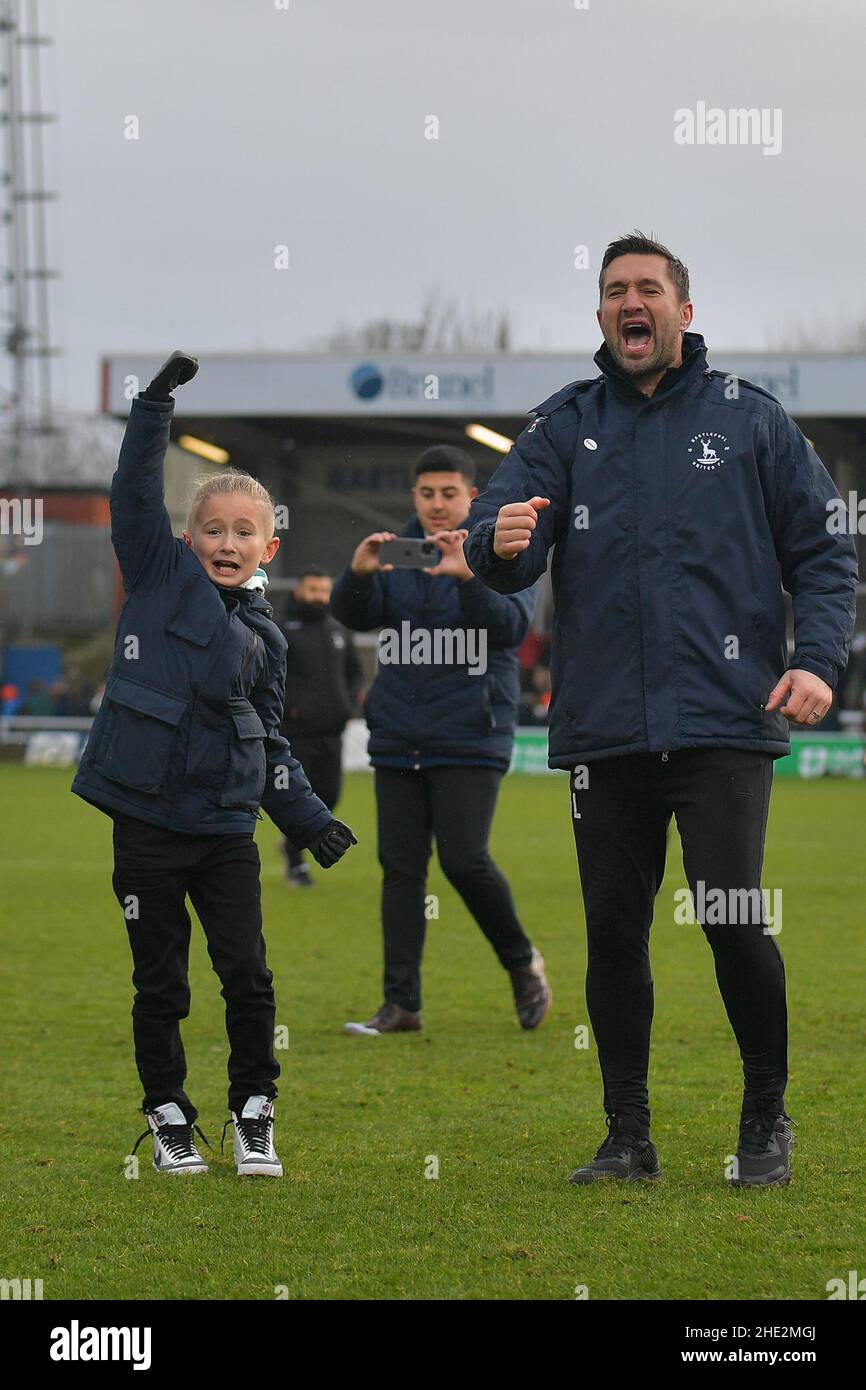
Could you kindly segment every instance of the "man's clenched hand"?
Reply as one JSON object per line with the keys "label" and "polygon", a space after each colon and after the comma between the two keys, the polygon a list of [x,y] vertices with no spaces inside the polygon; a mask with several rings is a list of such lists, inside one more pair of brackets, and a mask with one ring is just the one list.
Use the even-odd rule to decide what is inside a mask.
{"label": "man's clenched hand", "polygon": [[522,551],[529,547],[533,531],[537,523],[538,512],[551,504],[549,499],[536,496],[526,502],[510,503],[503,506],[499,511],[494,530],[493,547],[495,554],[503,559],[512,560]]}

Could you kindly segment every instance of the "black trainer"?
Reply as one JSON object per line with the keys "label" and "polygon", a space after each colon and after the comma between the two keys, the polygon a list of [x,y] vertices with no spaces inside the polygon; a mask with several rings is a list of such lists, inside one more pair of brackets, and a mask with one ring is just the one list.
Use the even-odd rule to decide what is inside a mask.
{"label": "black trainer", "polygon": [[608,1135],[591,1163],[573,1171],[568,1180],[571,1184],[587,1184],[595,1181],[609,1179],[625,1181],[659,1180],[662,1176],[656,1147],[642,1131],[633,1116],[612,1114],[607,1116]]}
{"label": "black trainer", "polygon": [[758,1101],[747,1108],[744,1104],[741,1117],[738,1147],[728,1184],[733,1187],[766,1187],[788,1184],[791,1179],[790,1155],[794,1145],[793,1122],[778,1101]]}

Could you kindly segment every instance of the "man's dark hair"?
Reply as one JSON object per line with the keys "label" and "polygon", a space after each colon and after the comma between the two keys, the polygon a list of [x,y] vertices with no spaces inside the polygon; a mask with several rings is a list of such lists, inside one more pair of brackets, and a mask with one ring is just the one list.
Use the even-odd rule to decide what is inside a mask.
{"label": "man's dark hair", "polygon": [[459,472],[470,486],[474,485],[475,477],[475,462],[469,453],[455,446],[445,445],[436,445],[424,451],[415,462],[413,473],[416,480],[422,474],[432,472]]}
{"label": "man's dark hair", "polygon": [[331,577],[326,569],[314,564],[312,564],[303,568],[297,578],[298,583],[307,577],[326,578]]}
{"label": "man's dark hair", "polygon": [[672,282],[678,291],[681,303],[689,299],[689,273],[687,267],[664,245],[636,229],[632,234],[619,238],[608,245],[602,261],[599,277],[599,295],[601,299],[605,270],[612,261],[620,256],[632,254],[661,256],[667,261],[669,274]]}

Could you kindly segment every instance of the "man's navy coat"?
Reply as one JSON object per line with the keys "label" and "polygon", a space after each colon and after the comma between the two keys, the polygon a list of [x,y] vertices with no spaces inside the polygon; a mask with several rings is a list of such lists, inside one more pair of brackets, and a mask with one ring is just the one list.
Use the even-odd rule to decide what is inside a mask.
{"label": "man's navy coat", "polygon": [[[852,538],[828,525],[828,507],[839,495],[812,447],[775,398],[752,384],[708,369],[703,337],[686,333],[681,368],[671,370],[648,399],[618,370],[605,345],[596,356],[600,377],[573,383],[543,402],[472,508],[465,554],[474,573],[500,594],[518,593],[543,575],[551,545],[554,600],[549,766],[563,769],[603,756],[715,746],[760,750],[780,757],[789,751],[788,721],[763,705],[788,666],[817,674],[833,688],[845,667],[854,626],[857,562]],[[491,545],[496,517],[501,506],[536,496],[548,497],[528,549],[509,561],[496,556]],[[793,598],[796,650],[787,662],[783,587]]]}

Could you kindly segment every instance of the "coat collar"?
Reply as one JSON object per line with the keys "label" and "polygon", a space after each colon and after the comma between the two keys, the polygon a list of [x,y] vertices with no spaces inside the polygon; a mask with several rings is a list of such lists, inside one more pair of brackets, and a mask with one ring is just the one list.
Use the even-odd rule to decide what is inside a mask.
{"label": "coat collar", "polygon": [[669,394],[686,382],[691,381],[706,369],[707,348],[703,336],[696,333],[686,332],[683,338],[683,359],[680,366],[668,369],[651,397],[645,397],[630,377],[619,368],[605,343],[595,355],[594,360],[606,378],[617,390],[636,398],[642,398],[647,404],[655,402]]}
{"label": "coat collar", "polygon": [[266,598],[258,591],[237,587],[231,588],[218,585],[211,580],[213,586],[223,600],[230,613],[234,603],[251,612],[256,612],[267,618],[273,618],[273,608]]}

